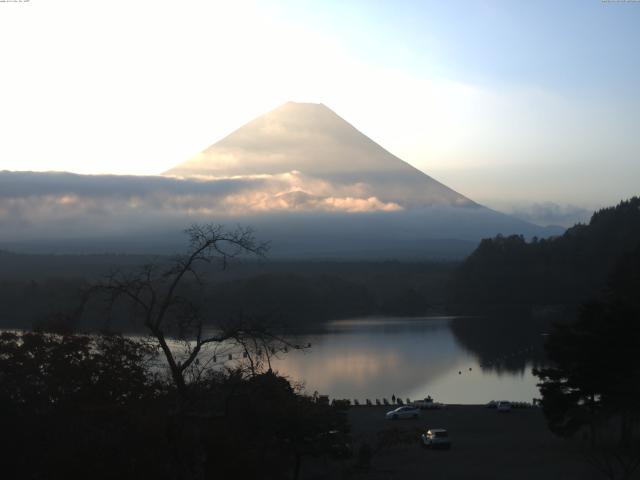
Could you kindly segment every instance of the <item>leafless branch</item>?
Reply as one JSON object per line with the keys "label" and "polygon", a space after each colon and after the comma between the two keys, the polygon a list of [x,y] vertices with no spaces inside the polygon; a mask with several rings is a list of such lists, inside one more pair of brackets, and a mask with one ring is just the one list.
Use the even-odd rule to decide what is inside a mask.
{"label": "leafless branch", "polygon": [[[226,230],[223,226],[214,224],[200,225],[195,224],[184,232],[190,237],[187,254],[176,257],[167,265],[149,263],[132,272],[113,272],[100,284],[94,286],[91,290],[105,293],[111,312],[116,301],[123,299],[132,305],[134,318],[139,319],[157,341],[166,358],[171,374],[180,396],[186,397],[185,372],[193,366],[205,345],[265,334],[257,329],[247,328],[244,324],[228,325],[215,334],[203,336],[204,319],[193,301],[178,293],[188,276],[200,286],[205,282],[197,268],[198,264],[220,261],[223,268],[227,267],[229,261],[245,254],[263,256],[268,248],[267,243],[257,243],[250,228],[238,227],[233,230]],[[187,354],[184,359],[178,360],[168,344],[167,337],[177,332],[179,338],[185,341]],[[189,339],[189,335],[194,335],[193,344]]]}

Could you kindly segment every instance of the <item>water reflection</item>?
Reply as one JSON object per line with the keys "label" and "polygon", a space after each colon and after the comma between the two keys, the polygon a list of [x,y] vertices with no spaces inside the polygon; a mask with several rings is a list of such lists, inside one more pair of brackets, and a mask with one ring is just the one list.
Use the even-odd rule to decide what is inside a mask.
{"label": "water reflection", "polygon": [[[461,319],[450,317],[426,317],[410,319],[357,319],[333,322],[327,325],[324,332],[296,336],[300,343],[311,342],[312,348],[303,352],[293,352],[273,362],[274,368],[294,381],[304,381],[307,391],[327,394],[334,398],[372,399],[395,396],[415,398],[422,398],[429,394],[439,401],[450,403],[484,403],[492,399],[508,399],[516,401],[528,401],[540,395],[535,385],[537,380],[531,373],[532,355],[522,350],[523,345],[530,345],[539,338],[539,332],[522,334],[512,338],[494,329],[500,327],[485,319],[483,323],[466,323]],[[496,361],[502,351],[512,363],[517,361],[517,368],[508,368],[509,362],[504,360]],[[474,343],[468,335],[478,335],[480,348],[474,348]],[[493,332],[496,341],[484,343]],[[477,334],[478,327],[485,332],[481,337]]]}
{"label": "water reflection", "polygon": [[544,346],[542,333],[550,330],[552,318],[536,318],[508,315],[489,317],[457,317],[451,321],[450,326],[458,342],[466,349],[474,353],[483,369],[495,371],[498,375],[505,374],[510,375],[516,373],[522,374],[533,366],[541,366],[544,361]]}

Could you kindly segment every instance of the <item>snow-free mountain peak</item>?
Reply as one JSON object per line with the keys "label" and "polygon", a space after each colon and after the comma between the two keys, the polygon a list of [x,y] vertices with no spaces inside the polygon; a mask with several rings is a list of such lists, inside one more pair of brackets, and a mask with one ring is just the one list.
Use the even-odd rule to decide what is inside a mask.
{"label": "snow-free mountain peak", "polygon": [[248,123],[195,156],[164,173],[166,175],[186,178],[193,177],[204,178],[274,176],[291,174],[300,176],[291,191],[303,191],[311,195],[326,195],[328,190],[340,192],[340,196],[364,199],[375,198],[386,204],[393,203],[405,208],[439,205],[474,206],[472,201],[435,180],[392,154],[362,133],[323,104],[288,102]]}

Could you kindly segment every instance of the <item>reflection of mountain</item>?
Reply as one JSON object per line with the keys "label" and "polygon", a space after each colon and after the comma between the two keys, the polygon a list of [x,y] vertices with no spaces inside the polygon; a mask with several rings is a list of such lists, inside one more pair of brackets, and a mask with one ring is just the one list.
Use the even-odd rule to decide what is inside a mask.
{"label": "reflection of mountain", "polygon": [[54,243],[65,245],[68,251],[131,251],[173,249],[182,244],[179,231],[192,222],[217,222],[253,225],[261,238],[272,241],[272,256],[301,257],[365,257],[372,258],[459,257],[469,253],[481,238],[499,233],[514,233],[543,236],[551,232],[480,206],[394,156],[322,105],[288,103],[249,123],[197,155],[160,176],[150,177],[118,176],[86,176],[62,173],[0,172],[0,244],[31,244],[31,249],[51,250]]}

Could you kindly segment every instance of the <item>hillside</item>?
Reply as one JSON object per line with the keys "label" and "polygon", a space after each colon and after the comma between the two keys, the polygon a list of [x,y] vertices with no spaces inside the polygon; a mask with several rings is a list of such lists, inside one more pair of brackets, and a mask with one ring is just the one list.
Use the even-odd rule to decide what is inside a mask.
{"label": "hillside", "polygon": [[451,303],[463,310],[489,309],[498,306],[530,307],[534,305],[576,305],[603,288],[608,274],[619,258],[635,249],[640,243],[640,197],[634,197],[615,206],[596,211],[588,224],[577,224],[560,236],[547,239],[534,239],[527,241],[521,236],[499,236],[483,240],[477,248],[456,271],[451,287]]}

